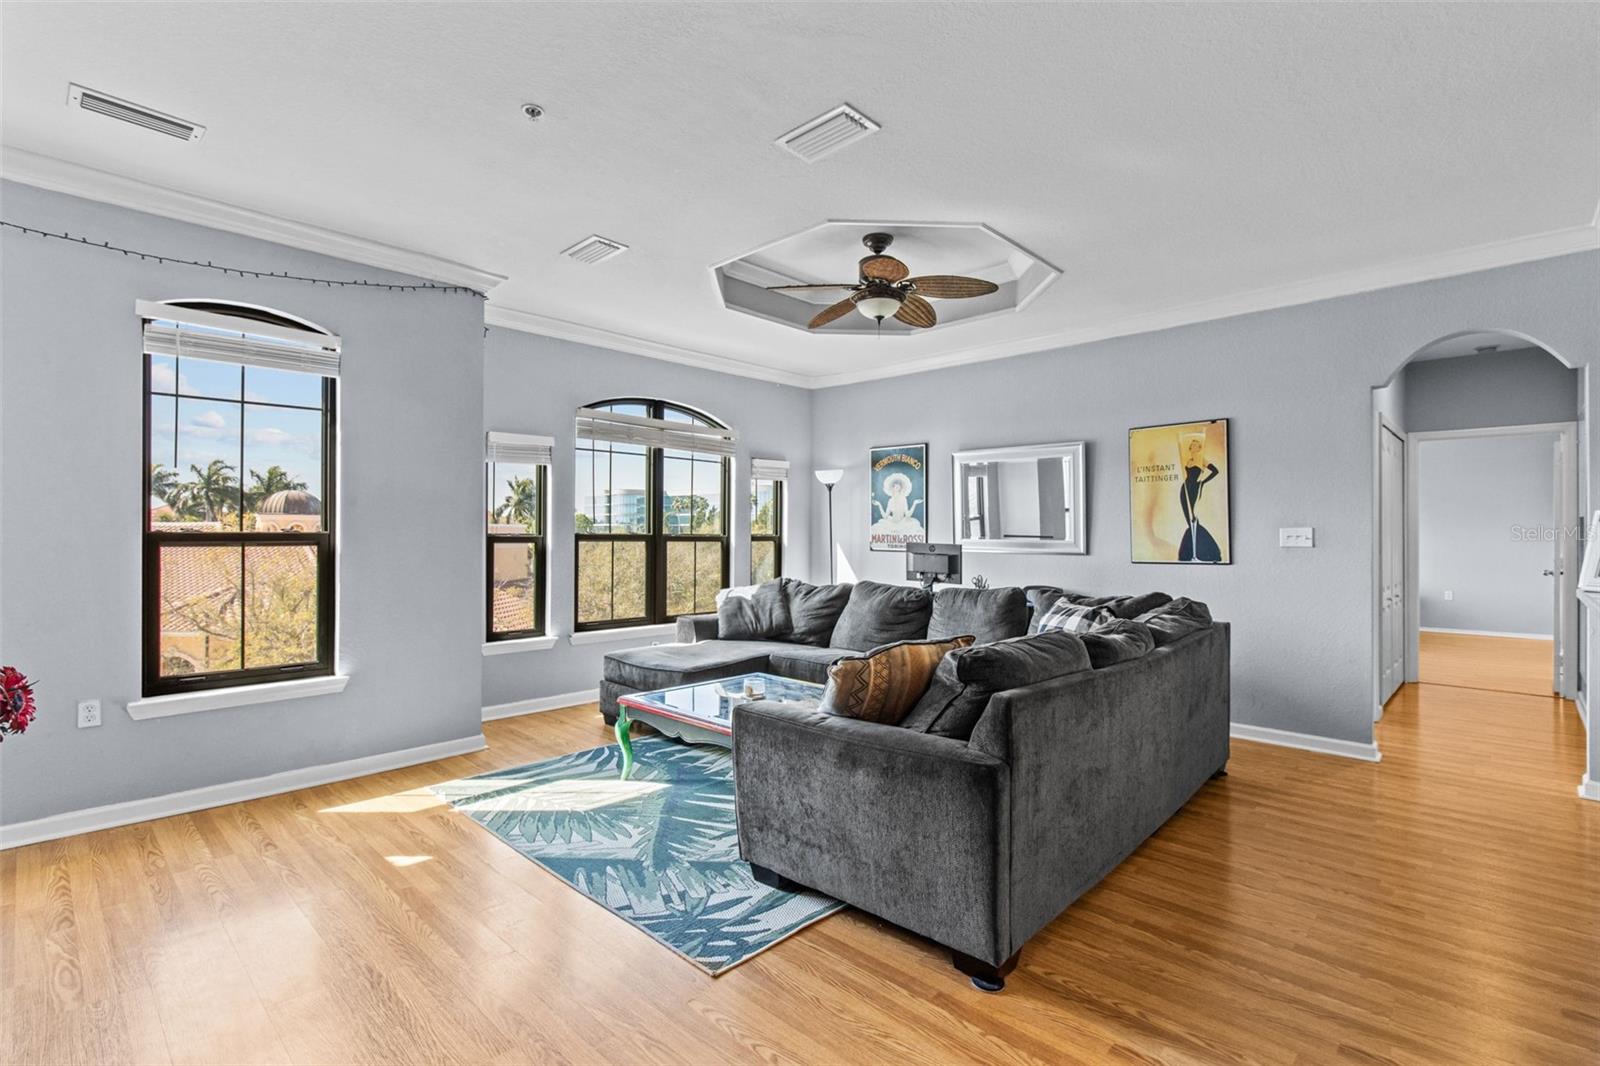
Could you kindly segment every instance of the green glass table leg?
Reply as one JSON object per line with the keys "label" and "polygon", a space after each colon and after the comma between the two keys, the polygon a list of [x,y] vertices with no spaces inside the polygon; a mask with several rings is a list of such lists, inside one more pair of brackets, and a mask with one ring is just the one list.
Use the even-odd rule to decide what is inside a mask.
{"label": "green glass table leg", "polygon": [[622,752],[623,760],[620,776],[622,780],[626,780],[630,777],[634,763],[634,757],[632,752],[630,735],[631,729],[631,722],[628,716],[626,707],[619,704],[615,727],[617,740]]}

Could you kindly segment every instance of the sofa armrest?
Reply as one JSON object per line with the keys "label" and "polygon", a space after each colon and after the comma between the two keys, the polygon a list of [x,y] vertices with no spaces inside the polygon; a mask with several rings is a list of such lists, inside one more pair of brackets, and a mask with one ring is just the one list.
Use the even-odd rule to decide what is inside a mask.
{"label": "sofa armrest", "polygon": [[718,635],[718,615],[713,614],[681,615],[676,619],[676,640],[680,643],[694,643],[716,639]]}
{"label": "sofa armrest", "polygon": [[1002,760],[955,740],[823,713],[808,705],[762,701],[738,705],[733,712],[733,749],[739,841],[742,858],[972,956],[999,963],[1012,953],[999,950],[1009,935],[1009,769]]}
{"label": "sofa armrest", "polygon": [[1011,770],[1013,795],[1011,893],[1012,947],[1018,947],[1108,873],[1168,819],[1227,762],[1229,750],[1229,630],[1219,623],[1138,659],[994,694],[972,735],[970,745],[1005,761]]}

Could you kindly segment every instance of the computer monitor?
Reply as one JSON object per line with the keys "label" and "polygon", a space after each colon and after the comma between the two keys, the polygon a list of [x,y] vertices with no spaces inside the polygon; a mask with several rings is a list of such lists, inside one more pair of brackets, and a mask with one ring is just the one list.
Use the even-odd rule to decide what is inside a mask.
{"label": "computer monitor", "polygon": [[906,571],[908,579],[920,581],[924,587],[930,587],[937,582],[958,583],[962,582],[962,547],[958,544],[919,543],[906,545]]}

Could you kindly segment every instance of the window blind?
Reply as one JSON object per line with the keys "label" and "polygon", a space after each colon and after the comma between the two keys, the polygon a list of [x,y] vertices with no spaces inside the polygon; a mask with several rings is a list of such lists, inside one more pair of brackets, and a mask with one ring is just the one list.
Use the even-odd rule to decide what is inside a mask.
{"label": "window blind", "polygon": [[765,480],[786,480],[789,475],[789,463],[785,460],[766,459],[752,458],[751,463],[751,478]]}
{"label": "window blind", "polygon": [[738,434],[728,429],[598,410],[590,408],[578,408],[575,431],[579,437],[597,441],[631,444],[728,456],[734,455]]}
{"label": "window blind", "polygon": [[339,377],[341,342],[337,336],[155,303],[139,300],[135,310],[145,320],[143,330],[144,351],[150,355],[185,357]]}
{"label": "window blind", "polygon": [[552,465],[553,438],[546,436],[530,435],[496,431],[490,431],[487,435],[486,455],[489,462],[497,462]]}

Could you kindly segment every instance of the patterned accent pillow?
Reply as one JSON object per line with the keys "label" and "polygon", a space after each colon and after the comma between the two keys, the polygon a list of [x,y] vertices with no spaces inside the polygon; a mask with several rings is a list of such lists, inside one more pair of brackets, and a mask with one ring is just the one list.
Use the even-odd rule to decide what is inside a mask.
{"label": "patterned accent pillow", "polygon": [[1076,603],[1069,597],[1064,595],[1032,622],[1029,631],[1031,635],[1046,632],[1064,632],[1078,634],[1086,633],[1115,619],[1111,611],[1101,605]]}
{"label": "patterned accent pillow", "polygon": [[972,645],[974,637],[964,635],[943,641],[906,641],[879,647],[866,654],[849,656],[835,662],[829,669],[829,679],[820,707],[825,713],[897,726],[919,701],[929,686],[936,668],[947,652]]}

